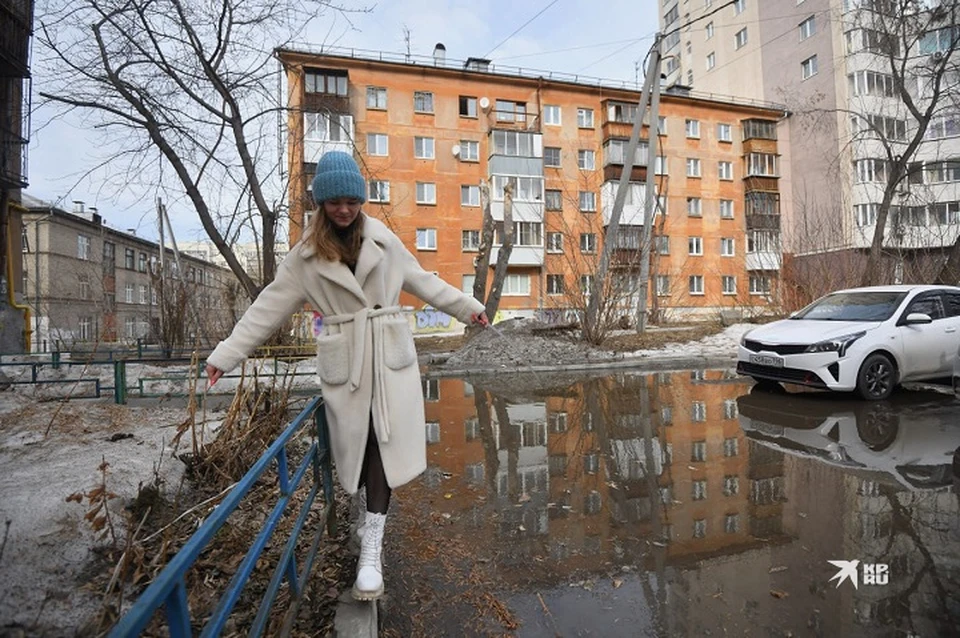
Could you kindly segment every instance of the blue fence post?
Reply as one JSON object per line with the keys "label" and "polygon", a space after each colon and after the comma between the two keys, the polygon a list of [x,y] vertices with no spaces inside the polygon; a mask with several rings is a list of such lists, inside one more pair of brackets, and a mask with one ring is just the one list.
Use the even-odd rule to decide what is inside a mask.
{"label": "blue fence post", "polygon": [[[337,519],[335,514],[331,451],[330,450],[328,426],[325,415],[325,408],[322,404],[314,411],[314,418],[317,428],[318,448],[316,461],[314,465],[315,475],[318,484],[322,484],[325,502],[329,505],[330,511],[327,522],[328,533],[332,536],[337,535]],[[319,481],[322,473],[322,483]]]}
{"label": "blue fence post", "polygon": [[126,366],[124,360],[114,361],[114,398],[116,404],[127,404],[126,381]]}
{"label": "blue fence post", "polygon": [[60,365],[60,353],[58,350],[54,350],[51,355],[52,365],[53,369],[59,369]]}

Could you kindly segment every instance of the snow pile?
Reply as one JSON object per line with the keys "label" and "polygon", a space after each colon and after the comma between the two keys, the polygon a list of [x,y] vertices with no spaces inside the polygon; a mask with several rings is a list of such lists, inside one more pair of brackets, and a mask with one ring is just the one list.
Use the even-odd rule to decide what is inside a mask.
{"label": "snow pile", "polygon": [[718,333],[706,337],[697,341],[669,344],[663,348],[636,351],[625,354],[625,358],[648,358],[653,357],[662,358],[675,357],[734,358],[737,354],[737,350],[741,337],[747,332],[758,326],[754,324],[735,324]]}

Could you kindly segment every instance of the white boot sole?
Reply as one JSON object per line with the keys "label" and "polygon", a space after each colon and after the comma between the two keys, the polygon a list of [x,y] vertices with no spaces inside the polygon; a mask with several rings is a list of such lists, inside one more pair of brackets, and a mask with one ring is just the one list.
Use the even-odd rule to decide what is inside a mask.
{"label": "white boot sole", "polygon": [[351,592],[354,599],[360,601],[373,601],[379,599],[383,594],[383,586],[373,591],[366,591],[360,590],[354,585]]}

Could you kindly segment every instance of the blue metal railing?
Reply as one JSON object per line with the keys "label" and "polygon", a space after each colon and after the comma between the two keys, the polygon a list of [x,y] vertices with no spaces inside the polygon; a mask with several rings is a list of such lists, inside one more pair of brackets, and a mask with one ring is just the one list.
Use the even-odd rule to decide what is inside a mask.
{"label": "blue metal railing", "polygon": [[[333,497],[332,470],[327,428],[321,397],[315,397],[251,468],[144,592],[110,632],[110,638],[126,638],[139,635],[149,623],[156,610],[163,606],[169,633],[172,638],[185,638],[192,635],[186,584],[186,573],[258,480],[276,460],[280,497],[202,630],[200,636],[216,636],[221,633],[255,566],[287,508],[293,494],[312,468],[313,485],[298,514],[249,632],[250,637],[263,635],[276,596],[284,580],[288,582],[291,604],[285,614],[283,625],[288,629],[295,620],[325,527],[331,536],[336,533]],[[313,539],[299,569],[294,552],[297,542],[320,488],[323,490],[325,504],[321,516],[324,522]],[[293,475],[289,476],[286,446],[305,424],[312,422],[316,424],[316,438]]]}

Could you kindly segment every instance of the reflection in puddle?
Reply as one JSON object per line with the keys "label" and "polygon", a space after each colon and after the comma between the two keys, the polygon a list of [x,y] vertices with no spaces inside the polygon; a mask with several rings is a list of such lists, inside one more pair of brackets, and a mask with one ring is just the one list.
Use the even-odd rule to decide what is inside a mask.
{"label": "reflection in puddle", "polygon": [[[516,635],[588,635],[621,636],[788,632],[798,635],[946,635],[960,625],[960,539],[957,490],[950,466],[953,451],[960,446],[960,405],[951,398],[906,393],[885,404],[852,404],[831,398],[749,394],[751,386],[728,370],[619,375],[577,382],[531,396],[493,394],[459,380],[425,379],[429,471],[413,497],[398,491],[402,508],[415,508],[416,531],[398,520],[392,534],[419,549],[431,543],[465,548],[462,564],[432,570],[429,561],[399,567],[407,575],[462,570],[474,581],[457,594],[461,603],[472,588],[488,587],[505,609],[487,617],[483,633],[512,629]],[[834,586],[832,559],[888,564],[889,585]],[[419,628],[435,635],[464,629],[450,607],[432,616],[422,615]],[[433,524],[440,530],[428,539],[422,535]],[[428,596],[443,600],[440,586]]]}

